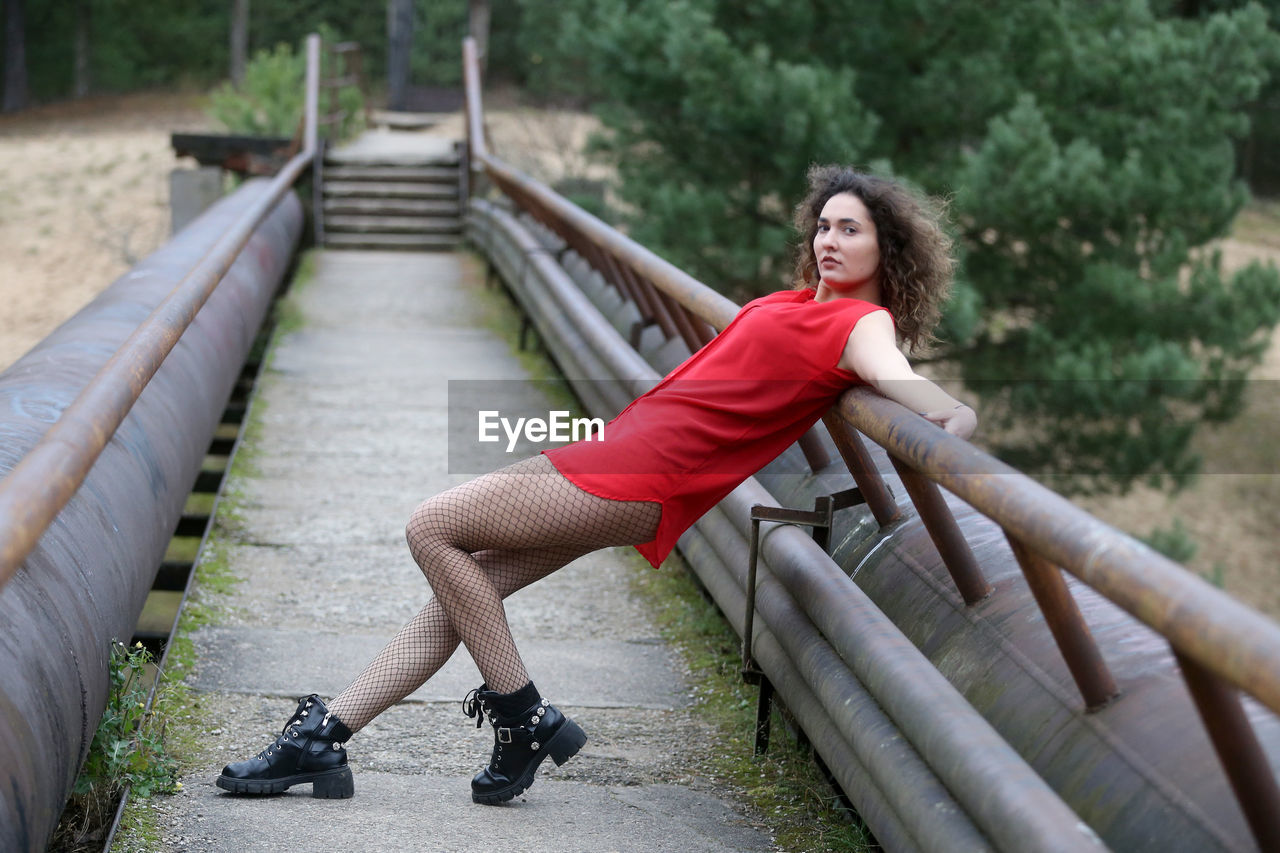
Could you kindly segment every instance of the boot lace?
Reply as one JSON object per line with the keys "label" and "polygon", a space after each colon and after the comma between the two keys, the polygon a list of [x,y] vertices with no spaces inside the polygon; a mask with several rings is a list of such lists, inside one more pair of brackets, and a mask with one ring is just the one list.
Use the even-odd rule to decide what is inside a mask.
{"label": "boot lace", "polygon": [[467,717],[476,719],[476,728],[482,728],[489,710],[488,706],[479,694],[486,688],[482,687],[471,690],[462,701],[462,710]]}
{"label": "boot lace", "polygon": [[279,750],[288,742],[290,737],[296,738],[300,735],[297,727],[302,725],[303,718],[307,716],[312,703],[308,702],[304,705],[300,705],[299,709],[284,727],[274,743],[257,755],[257,759],[264,759]]}

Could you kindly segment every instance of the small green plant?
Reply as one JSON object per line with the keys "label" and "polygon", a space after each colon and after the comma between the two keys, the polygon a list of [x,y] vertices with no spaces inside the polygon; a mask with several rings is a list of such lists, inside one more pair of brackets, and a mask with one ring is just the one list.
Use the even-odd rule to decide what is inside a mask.
{"label": "small green plant", "polygon": [[1142,537],[1142,541],[1152,548],[1175,562],[1187,563],[1194,557],[1198,549],[1198,545],[1182,523],[1180,519],[1174,519],[1172,525],[1168,527],[1155,527],[1147,537]]}
{"label": "small green plant", "polygon": [[146,701],[153,668],[153,657],[139,642],[131,648],[115,641],[110,654],[110,684],[107,704],[51,845],[50,851],[99,850],[120,799],[127,788],[134,797],[146,798],[156,794],[174,793],[182,787],[177,778],[177,763],[167,754],[164,743],[164,727],[147,711]]}
{"label": "small green plant", "polygon": [[[304,87],[306,60],[303,52],[296,52],[289,43],[280,43],[272,50],[260,50],[246,66],[242,86],[238,89],[226,82],[210,94],[209,115],[232,133],[260,136],[291,137],[297,130],[303,114],[305,94]],[[338,139],[350,138],[363,127],[364,103],[363,95],[357,86],[344,86],[336,91],[336,108],[342,112],[343,119],[334,132]],[[333,75],[329,53],[322,50],[322,79]],[[338,40],[331,32],[321,32],[324,43],[332,43]],[[321,111],[328,109],[327,98],[322,96]]]}
{"label": "small green plant", "polygon": [[260,50],[246,66],[243,84],[239,91],[227,82],[210,94],[209,114],[233,133],[266,136],[292,136],[302,114],[304,93],[305,57],[296,53],[288,43],[280,43],[272,50]]}

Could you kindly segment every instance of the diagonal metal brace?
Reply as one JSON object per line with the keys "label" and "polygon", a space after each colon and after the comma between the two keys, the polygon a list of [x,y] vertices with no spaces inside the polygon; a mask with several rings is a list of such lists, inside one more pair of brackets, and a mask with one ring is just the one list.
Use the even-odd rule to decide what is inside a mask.
{"label": "diagonal metal brace", "polygon": [[742,675],[745,682],[759,686],[754,753],[760,756],[767,751],[769,742],[773,686],[755,662],[752,651],[760,533],[761,521],[811,527],[814,539],[826,552],[830,546],[830,537],[834,511],[865,503],[859,489],[853,488],[830,495],[816,497],[814,510],[802,510],[757,504],[752,507],[748,573],[746,587],[746,608],[742,641]]}

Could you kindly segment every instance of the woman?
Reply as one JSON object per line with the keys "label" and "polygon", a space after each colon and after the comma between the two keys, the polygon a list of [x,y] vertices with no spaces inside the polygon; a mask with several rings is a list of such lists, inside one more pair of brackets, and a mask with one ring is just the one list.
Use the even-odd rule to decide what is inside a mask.
{"label": "woman", "polygon": [[656,568],[694,520],[805,433],[850,385],[864,382],[962,438],[976,427],[976,414],[932,383],[916,375],[898,347],[899,338],[913,349],[928,342],[951,278],[950,243],[926,203],[895,182],[831,166],[810,169],[810,193],[796,209],[796,226],[805,239],[799,247],[795,289],[765,296],[746,305],[725,330],[606,426],[603,439],[558,448],[446,491],[420,504],[407,526],[408,545],[436,596],[327,707],[316,695],[304,699],[276,742],[253,758],[226,766],[216,784],[236,793],[275,793],[311,781],[315,797],[350,797],[354,791],[344,743],[378,714],[424,684],[463,642],[486,681],[463,701],[466,714],[494,725],[495,745],[490,762],[472,781],[473,801],[492,804],[509,800],[531,785],[538,765],[548,755],[560,765],[585,744],[585,733],[537,693],[512,639],[501,600],[594,549],[633,544]]}

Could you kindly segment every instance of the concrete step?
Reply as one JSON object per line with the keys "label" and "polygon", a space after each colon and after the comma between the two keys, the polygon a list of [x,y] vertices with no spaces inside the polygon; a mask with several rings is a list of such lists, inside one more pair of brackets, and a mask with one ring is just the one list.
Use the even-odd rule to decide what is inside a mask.
{"label": "concrete step", "polygon": [[341,214],[326,217],[324,221],[325,232],[339,232],[388,233],[421,234],[438,233],[461,234],[462,222],[456,217],[402,216],[370,215],[353,215]]}
{"label": "concrete step", "polygon": [[371,110],[373,125],[403,130],[420,130],[430,128],[438,124],[450,115],[446,113],[433,113],[411,112],[380,110]]}
{"label": "concrete step", "polygon": [[390,198],[456,199],[460,193],[456,184],[440,184],[421,182],[345,181],[326,181],[322,184],[325,198],[349,197]]}
{"label": "concrete step", "polygon": [[457,166],[411,166],[334,164],[323,169],[323,180],[328,181],[410,181],[447,183],[457,185],[459,174]]}
{"label": "concrete step", "polygon": [[326,232],[324,240],[325,247],[331,249],[385,249],[415,251],[451,251],[461,244],[461,234],[406,234],[350,232]]}
{"label": "concrete step", "polygon": [[460,205],[456,200],[442,199],[384,198],[337,197],[324,200],[324,213],[328,216],[338,214],[431,216],[454,217],[460,216]]}

